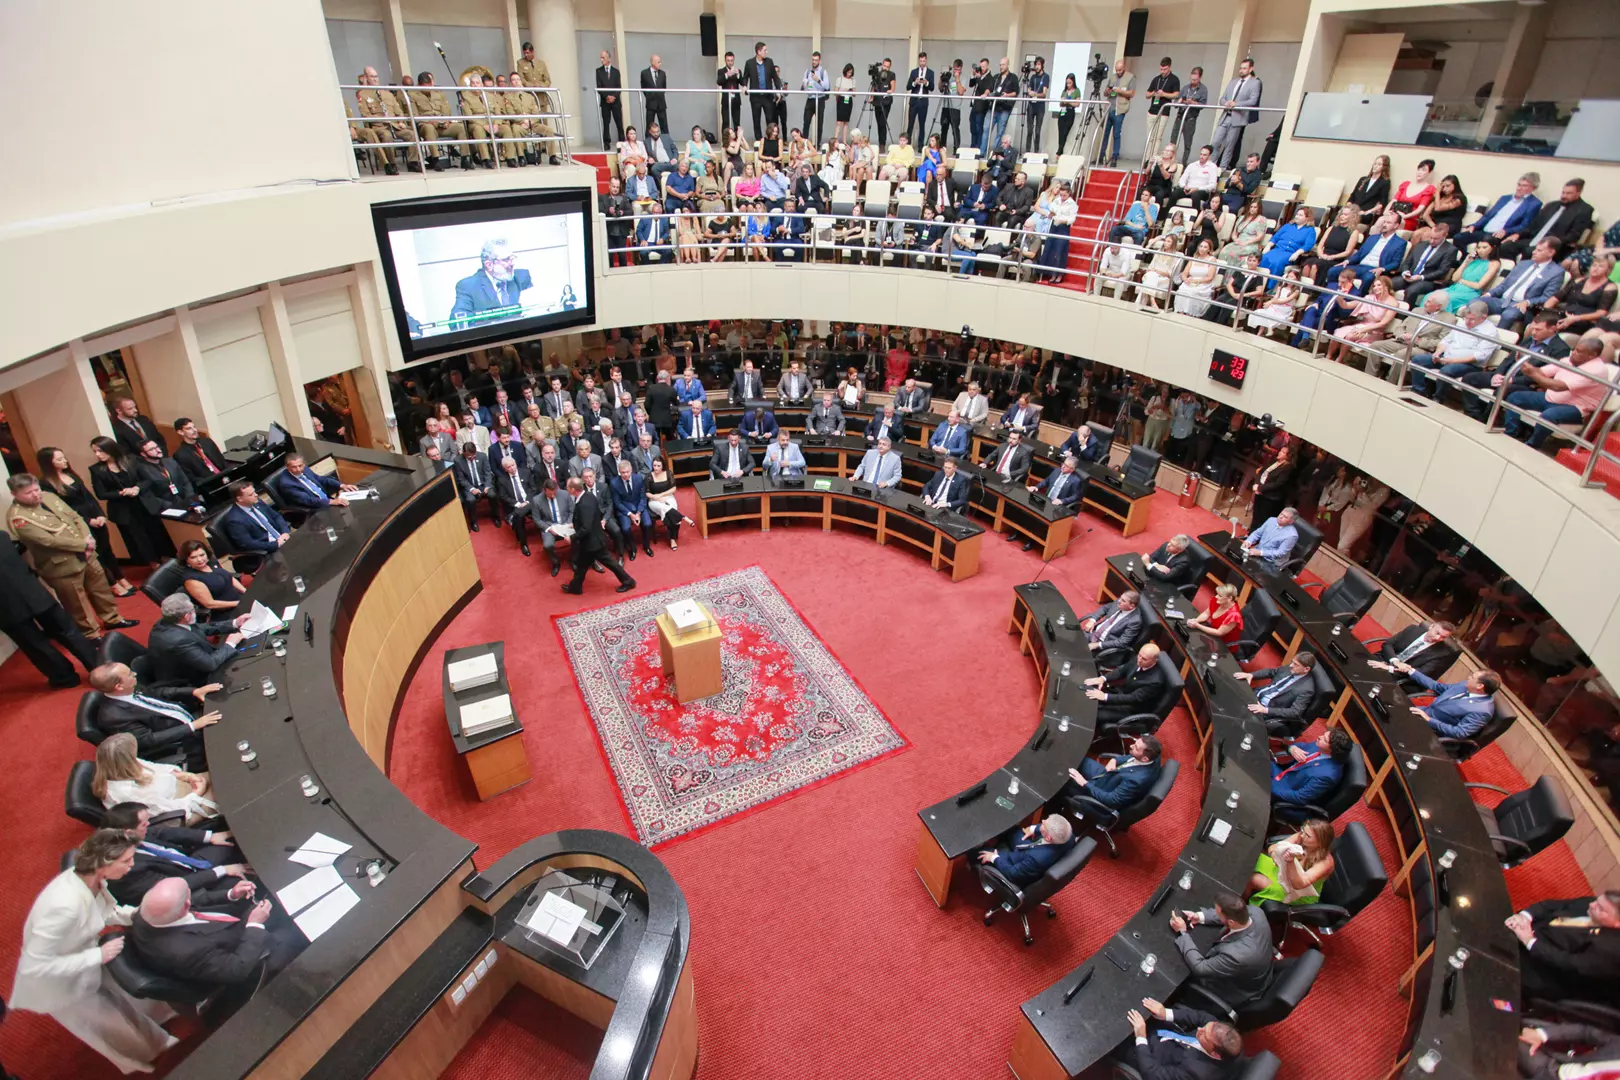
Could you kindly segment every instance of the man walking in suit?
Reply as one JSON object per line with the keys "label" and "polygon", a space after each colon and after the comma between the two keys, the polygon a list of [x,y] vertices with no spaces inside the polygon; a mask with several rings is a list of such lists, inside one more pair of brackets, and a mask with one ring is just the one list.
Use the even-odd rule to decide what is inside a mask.
{"label": "man walking in suit", "polygon": [[1155,999],[1145,997],[1141,1003],[1146,1011],[1161,1022],[1150,1026],[1141,1012],[1131,1008],[1126,1014],[1134,1035],[1131,1052],[1138,1073],[1146,1080],[1220,1080],[1232,1074],[1233,1062],[1242,1055],[1242,1037],[1235,1028],[1207,1013],[1180,1004],[1171,1010]]}
{"label": "man walking in suit", "polygon": [[1354,748],[1353,741],[1345,730],[1336,727],[1324,729],[1313,743],[1296,742],[1289,745],[1287,752],[1293,760],[1286,765],[1272,764],[1272,801],[1280,816],[1288,820],[1298,820],[1301,816],[1283,813],[1282,807],[1319,806],[1341,783],[1346,765]]}
{"label": "man walking in suit", "polygon": [[1443,287],[1458,259],[1457,249],[1448,238],[1449,223],[1441,221],[1431,226],[1428,241],[1420,246],[1410,246],[1401,267],[1399,276],[1395,281],[1395,287],[1409,304],[1414,306],[1427,294]]}
{"label": "man walking in suit", "polygon": [[626,544],[630,561],[636,558],[636,545],[634,529],[639,529],[642,549],[649,558],[653,557],[654,551],[650,542],[653,522],[647,501],[645,481],[628,460],[619,462],[617,474],[610,479],[611,497],[620,532]]}
{"label": "man walking in suit", "polygon": [[616,145],[610,139],[610,129],[616,127],[618,140],[622,141],[625,136],[621,97],[622,73],[613,67],[610,54],[606,49],[599,53],[601,64],[595,71],[595,85],[597,89],[602,135],[602,145],[605,151]]}
{"label": "man walking in suit", "polygon": [[1126,754],[1107,754],[1096,760],[1088,758],[1082,761],[1079,769],[1069,769],[1069,779],[1058,794],[1060,799],[1081,794],[1115,811],[1131,806],[1144,796],[1157,780],[1162,770],[1162,744],[1155,735],[1147,734],[1135,737],[1128,746]]}
{"label": "man walking in suit", "polygon": [[[1006,443],[1001,447],[991,451],[982,464],[987,474],[993,478],[1009,484],[1019,482],[1029,473],[1032,459],[1032,450],[1022,442],[1022,432],[1013,429],[1008,434]],[[1009,532],[1009,540],[1014,535]]]}
{"label": "man walking in suit", "polygon": [[1239,65],[1237,76],[1232,79],[1221,96],[1220,103],[1223,107],[1212,138],[1217,165],[1223,169],[1235,168],[1246,128],[1260,119],[1255,107],[1261,103],[1262,81],[1255,75],[1253,61],[1245,58]]}
{"label": "man walking in suit", "polygon": [[[1215,906],[1200,911],[1174,912],[1169,919],[1170,928],[1176,934],[1175,943],[1188,966],[1193,980],[1236,1010],[1262,995],[1269,982],[1273,963],[1272,935],[1265,915],[1258,907],[1247,904],[1235,894],[1222,892],[1215,895]],[[1224,933],[1209,947],[1202,949],[1190,934],[1190,926],[1224,926]]]}
{"label": "man walking in suit", "polygon": [[983,849],[978,852],[978,862],[983,865],[992,866],[1011,883],[1021,888],[1034,883],[1068,851],[1074,839],[1073,825],[1062,815],[1050,814],[1037,823],[1014,831],[1003,844],[993,849]]}
{"label": "man walking in suit", "polygon": [[[1395,670],[1392,665],[1396,660],[1406,663],[1432,678],[1437,678],[1447,671],[1460,654],[1460,650],[1449,642],[1455,631],[1455,625],[1447,621],[1438,620],[1426,624],[1417,623],[1398,631],[1382,642],[1378,649],[1379,660],[1368,660],[1369,666],[1390,672]],[[1402,687],[1415,690],[1418,685],[1415,680],[1405,680]]]}
{"label": "man walking in suit", "polygon": [[138,689],[136,676],[128,666],[120,663],[108,663],[95,667],[90,674],[90,686],[103,695],[92,719],[93,725],[106,736],[125,733],[135,736],[139,756],[150,759],[166,757],[177,752],[184,754],[188,771],[206,772],[207,764],[200,732],[222,718],[218,711],[193,715],[204,704],[208,695],[222,689],[221,683],[210,683],[194,688],[188,685],[155,686],[144,692]]}
{"label": "man walking in suit", "polygon": [[[930,97],[935,91],[935,73],[928,67],[928,53],[920,52],[917,59],[917,66],[910,71],[907,78],[908,100],[908,113],[904,134],[912,137],[912,144],[920,148],[926,146],[928,131],[927,119]],[[915,136],[910,136],[914,128],[916,132]]]}
{"label": "man walking in suit", "polygon": [[[756,42],[753,56],[742,67],[742,82],[747,88],[755,141],[762,139],[766,127],[775,121],[785,129],[785,109],[782,119],[777,119],[782,95],[769,92],[781,90],[783,84],[776,63],[768,57],[766,43]],[[763,126],[761,121],[762,111],[764,119]]]}
{"label": "man walking in suit", "polygon": [[1111,672],[1086,680],[1086,697],[1100,703],[1097,715],[1099,729],[1116,726],[1127,717],[1144,712],[1156,703],[1164,688],[1164,679],[1158,668],[1159,647],[1151,642],[1142,645],[1133,658]]}
{"label": "man walking in suit", "polygon": [[1090,649],[1095,652],[1132,647],[1141,635],[1145,619],[1140,609],[1140,594],[1135,590],[1127,590],[1115,599],[1083,617],[1078,624],[1081,631],[1086,634]]}
{"label": "man walking in suit", "polygon": [[959,473],[957,459],[953,456],[947,456],[942,465],[941,471],[929,480],[923,491],[923,501],[926,506],[946,508],[957,514],[965,514],[969,499],[971,486],[971,480]]}
{"label": "man walking in suit", "polygon": [[1404,662],[1395,662],[1391,665],[1398,672],[1408,675],[1435,696],[1427,707],[1413,707],[1412,711],[1427,721],[1436,734],[1444,738],[1463,739],[1473,738],[1491,719],[1495,711],[1494,695],[1500,687],[1500,678],[1495,672],[1485,669],[1473,672],[1463,682],[1441,683]]}
{"label": "man walking in suit", "polygon": [[1287,665],[1249,672],[1237,672],[1234,677],[1248,684],[1258,679],[1268,684],[1256,692],[1256,702],[1247,707],[1249,712],[1266,718],[1267,728],[1276,734],[1286,730],[1286,721],[1308,721],[1315,696],[1315,682],[1311,673],[1316,663],[1314,654],[1301,649]]}
{"label": "man walking in suit", "polygon": [[876,446],[867,451],[851,478],[853,482],[869,484],[879,491],[898,488],[901,479],[902,465],[901,456],[893,451],[892,441],[887,436],[879,439]]}
{"label": "man walking in suit", "polygon": [[586,571],[594,564],[600,564],[613,573],[620,583],[615,591],[621,593],[631,591],[636,583],[607,549],[602,529],[603,507],[595,488],[588,489],[578,476],[567,481],[567,492],[574,499],[573,518],[574,573],[571,581],[562,586],[563,591],[577,595],[582,594],[582,584]]}
{"label": "man walking in suit", "polygon": [[77,628],[65,609],[44,587],[9,539],[0,538],[0,631],[9,636],[55,690],[81,685],[71,663],[58,649],[58,644],[88,672],[95,666],[95,648]]}
{"label": "man walking in suit", "polygon": [[644,129],[650,130],[655,120],[659,125],[661,130],[668,130],[668,123],[666,101],[663,91],[667,89],[667,74],[661,69],[661,57],[654,53],[650,58],[649,66],[640,73],[639,84],[642,92],[645,114]]}
{"label": "man walking in suit", "polygon": [[1569,998],[1594,999],[1611,1006],[1620,1003],[1620,890],[1609,890],[1598,896],[1567,900],[1549,900],[1534,904],[1510,917],[1505,924],[1520,941],[1519,961],[1523,999],[1538,998],[1555,1001]]}
{"label": "man walking in suit", "polygon": [[139,412],[136,402],[128,397],[120,397],[114,403],[113,430],[118,442],[133,457],[139,456],[142,446],[148,441],[156,441],[163,449],[164,456],[169,452],[165,439],[157,426],[150,418]]}
{"label": "man walking in suit", "polygon": [[486,456],[478,452],[476,444],[470,441],[463,445],[461,453],[455,460],[452,468],[457,486],[460,492],[462,507],[471,532],[479,531],[477,516],[477,503],[480,498],[488,501],[491,518],[498,527],[501,520],[501,509],[490,486],[493,477]]}

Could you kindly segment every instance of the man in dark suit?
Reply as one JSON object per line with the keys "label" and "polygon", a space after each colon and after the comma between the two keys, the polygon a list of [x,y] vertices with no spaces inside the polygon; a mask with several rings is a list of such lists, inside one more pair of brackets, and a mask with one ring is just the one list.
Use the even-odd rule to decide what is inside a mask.
{"label": "man in dark suit", "polygon": [[[767,45],[762,42],[756,42],[753,55],[742,67],[742,84],[747,89],[755,141],[761,140],[765,127],[774,122],[780,123],[781,133],[785,138],[785,116],[779,120],[778,113],[782,103],[782,94],[769,91],[779,91],[783,85],[777,66],[767,55]],[[764,126],[760,123],[763,110]]]}
{"label": "man in dark suit", "polygon": [[1438,222],[1431,227],[1428,241],[1421,245],[1410,246],[1401,266],[1399,275],[1394,280],[1395,287],[1409,304],[1414,306],[1428,293],[1444,286],[1458,259],[1457,247],[1448,239],[1450,225],[1446,222]]}
{"label": "man in dark suit", "polygon": [[106,736],[127,732],[135,737],[139,754],[144,758],[162,758],[178,752],[185,755],[188,771],[206,771],[207,765],[200,730],[218,722],[221,713],[215,711],[197,715],[208,694],[222,689],[219,683],[211,683],[195,687],[188,683],[138,689],[137,678],[129,667],[120,663],[107,663],[94,668],[90,674],[90,686],[104,695],[92,719],[96,728]]}
{"label": "man in dark suit", "polygon": [[209,907],[232,900],[251,898],[255,887],[246,879],[247,869],[229,831],[150,825],[151,812],[144,803],[128,802],[112,805],[104,815],[102,827],[120,831],[137,844],[131,870],[121,878],[108,882],[109,889],[119,904],[136,905],[156,883],[171,878],[181,878],[192,891],[193,904]]}
{"label": "man in dark suit", "polygon": [[463,445],[461,453],[456,459],[452,467],[465,516],[471,531],[479,531],[477,516],[477,501],[482,498],[488,502],[491,517],[498,527],[503,514],[491,488],[492,472],[486,456],[478,452],[475,443],[469,441]]}
{"label": "man in dark suit", "polygon": [[1081,762],[1080,768],[1069,770],[1069,778],[1060,791],[1059,798],[1084,795],[1115,811],[1131,806],[1145,796],[1162,772],[1162,745],[1155,735],[1147,734],[1134,738],[1128,746],[1126,754],[1106,754],[1095,760],[1088,758]]}
{"label": "man in dark suit", "polygon": [[794,180],[791,194],[800,208],[806,213],[825,214],[830,206],[830,190],[825,180],[815,173],[811,165],[807,163],[800,167],[799,174]]}
{"label": "man in dark suit", "polygon": [[205,910],[192,908],[192,892],[184,881],[172,878],[155,884],[144,896],[128,930],[129,946],[142,963],[153,971],[181,981],[224,988],[234,999],[241,994],[251,994],[264,978],[270,978],[291,962],[302,948],[302,936],[288,920],[272,928],[273,905],[269,899],[260,900],[240,916],[223,909],[226,905],[239,908],[246,899]]}
{"label": "man in dark suit", "polygon": [[290,537],[290,525],[274,507],[261,501],[255,488],[249,481],[237,481],[228,489],[233,501],[232,507],[220,518],[216,527],[228,543],[238,569],[247,572],[255,572],[268,556],[275,553]]}
{"label": "man in dark suit", "polygon": [[661,205],[654,205],[645,213],[639,216],[636,231],[637,265],[648,265],[656,262],[660,264],[674,262],[674,250],[671,244],[671,231],[670,224]]}
{"label": "man in dark suit", "polygon": [[1292,760],[1284,764],[1272,763],[1272,802],[1279,816],[1289,820],[1299,820],[1302,815],[1283,812],[1282,807],[1320,806],[1338,787],[1355,744],[1346,731],[1336,727],[1323,730],[1313,743],[1296,742],[1289,745],[1286,752]]}
{"label": "man in dark suit", "polygon": [[1188,552],[1192,542],[1190,537],[1185,534],[1177,534],[1169,539],[1152,552],[1142,554],[1144,567],[1148,576],[1177,588],[1190,583],[1193,570],[1192,560]]}
{"label": "man in dark suit", "polygon": [[[527,269],[516,268],[510,244],[503,237],[485,241],[480,251],[481,269],[457,282],[450,317],[458,326],[480,325],[491,320],[469,318],[480,313],[515,307],[521,303],[521,293],[532,287],[532,276]],[[498,319],[519,317],[521,313],[514,311],[501,314]]]}
{"label": "man in dark suit", "polygon": [[[1514,372],[1521,358],[1521,351],[1509,351],[1494,370],[1477,370],[1463,373],[1458,380],[1481,394],[1463,394],[1463,409],[1472,417],[1482,423],[1487,419],[1496,389],[1512,376],[1512,382],[1507,392],[1534,391],[1539,386],[1521,370]],[[1520,349],[1537,357],[1564,359],[1570,357],[1571,349],[1557,331],[1562,314],[1556,310],[1543,310],[1530,320],[1519,343]],[[1542,361],[1533,359],[1529,363],[1539,365]]]}
{"label": "man in dark suit", "polygon": [[526,528],[532,506],[533,486],[524,469],[515,457],[508,456],[502,460],[500,468],[492,470],[491,490],[494,497],[505,509],[506,515],[511,522],[519,548],[525,557],[530,556]]}
{"label": "man in dark suit", "polygon": [[149,441],[156,442],[162,449],[165,456],[168,452],[167,443],[156,424],[148,417],[140,413],[134,400],[122,396],[114,402],[114,412],[112,423],[115,436],[120,445],[132,456],[138,457],[144,444]]}
{"label": "man in dark suit", "polygon": [[[1036,484],[1031,483],[1030,490],[1041,495],[1053,504],[1065,507],[1075,507],[1083,497],[1089,481],[1077,472],[1078,461],[1072,455],[1065,458],[1060,468],[1049,473],[1045,479]],[[1025,550],[1029,550],[1034,544],[1026,540]]]}
{"label": "man in dark suit", "polygon": [[662,436],[668,436],[674,431],[675,412],[678,407],[678,398],[667,371],[660,371],[654,384],[647,390],[644,405],[649,422],[655,427]]}
{"label": "man in dark suit", "polygon": [[729,392],[729,400],[734,405],[742,405],[753,401],[764,400],[763,381],[752,360],[745,359],[740,370],[734,376]]}
{"label": "man in dark suit", "polygon": [[1543,239],[1550,237],[1559,240],[1561,250],[1568,250],[1576,245],[1593,223],[1593,209],[1582,197],[1585,180],[1571,179],[1562,186],[1559,201],[1546,203],[1522,233],[1511,235],[1501,244],[1498,253],[1501,258],[1523,259],[1533,251],[1535,245]]}
{"label": "man in dark suit", "polygon": [[540,529],[543,548],[552,565],[551,576],[556,577],[560,571],[560,559],[556,552],[556,543],[569,538],[559,534],[558,526],[572,528],[574,499],[565,488],[559,491],[555,480],[543,480],[540,495],[532,502],[531,515]]}
{"label": "man in dark suit", "polygon": [[530,469],[526,451],[522,443],[512,439],[510,429],[501,429],[498,434],[496,441],[491,444],[487,457],[493,472],[503,471],[507,459],[515,461],[520,471],[526,475]]}
{"label": "man in dark suit", "polygon": [[617,520],[620,533],[628,547],[628,554],[631,561],[636,559],[635,529],[639,529],[641,546],[648,557],[653,557],[654,551],[650,542],[653,523],[647,500],[645,481],[629,460],[624,459],[609,480],[613,511]]}
{"label": "man in dark suit", "polygon": [[916,133],[912,143],[919,148],[926,144],[928,132],[927,121],[930,98],[935,88],[935,72],[928,66],[928,53],[922,52],[918,55],[917,66],[910,71],[907,78],[908,110],[904,133],[910,136],[914,128]]}
{"label": "man in dark suit", "polygon": [[1373,277],[1382,274],[1394,276],[1403,262],[1409,244],[1397,234],[1401,219],[1393,213],[1386,213],[1380,217],[1363,243],[1344,266],[1353,272],[1362,291],[1368,288]]}
{"label": "man in dark suit", "polygon": [[80,685],[80,680],[71,663],[58,649],[59,644],[89,672],[95,665],[95,648],[76,626],[67,612],[45,588],[9,537],[0,537],[0,630],[12,639],[21,651],[56,690]]}
{"label": "man in dark suit", "polygon": [[[1006,443],[990,452],[981,464],[986,477],[1002,481],[1009,484],[1018,483],[1029,473],[1033,454],[1031,448],[1023,443],[1022,433],[1016,429],[1008,433]],[[1008,533],[1009,540],[1014,538],[1014,534]]]}
{"label": "man in dark suit", "polygon": [[779,424],[773,412],[761,406],[756,406],[742,418],[738,429],[745,440],[754,443],[764,443],[773,440],[779,429]]}
{"label": "man in dark suit", "polygon": [[[195,608],[189,596],[182,592],[166,597],[160,605],[160,618],[149,634],[147,658],[153,685],[173,684],[191,686],[209,683],[234,656],[237,644],[244,638],[236,629],[236,621],[246,621],[246,614],[233,621],[198,623]],[[224,636],[217,647],[209,642],[209,636]]]}
{"label": "man in dark suit", "polygon": [[555,420],[564,415],[564,405],[571,402],[570,396],[564,388],[563,380],[559,377],[554,376],[549,380],[550,388],[542,400],[542,410],[549,417]]}
{"label": "man in dark suit", "polygon": [[1150,1025],[1141,1012],[1131,1008],[1126,1014],[1134,1035],[1129,1056],[1143,1080],[1221,1080],[1233,1074],[1233,1064],[1242,1054],[1242,1038],[1235,1028],[1205,1012],[1183,1005],[1171,1009],[1154,999],[1143,998],[1143,1008],[1160,1022]]}
{"label": "man in dark suit", "polygon": [[925,187],[925,208],[932,208],[941,220],[949,221],[954,219],[957,198],[949,169],[942,165],[935,172]]}
{"label": "man in dark suit", "polygon": [[909,436],[902,416],[897,413],[895,406],[892,402],[883,406],[866,425],[864,432],[867,443],[874,445],[881,438],[887,437],[894,446],[902,445]]}
{"label": "man in dark suit", "polygon": [[1248,711],[1265,718],[1268,729],[1273,735],[1287,732],[1289,720],[1295,722],[1297,728],[1310,718],[1315,698],[1315,682],[1312,672],[1316,662],[1314,654],[1301,649],[1288,664],[1250,672],[1237,672],[1234,677],[1251,685],[1257,679],[1267,684],[1256,692],[1256,703],[1248,705]]}
{"label": "man in dark suit", "polygon": [[650,130],[654,122],[659,123],[661,129],[668,129],[666,98],[663,92],[668,87],[667,74],[661,69],[661,57],[655,54],[650,57],[649,66],[640,73],[639,84],[641,89],[645,113],[644,129]]}
{"label": "man in dark suit", "polygon": [[[1273,943],[1268,921],[1260,908],[1247,904],[1235,894],[1222,892],[1216,895],[1214,906],[1200,911],[1174,912],[1169,919],[1171,930],[1176,934],[1175,943],[1189,969],[1192,980],[1215,995],[1234,1009],[1239,1009],[1260,996],[1270,982],[1273,960]],[[1224,933],[1207,947],[1201,947],[1190,934],[1190,926],[1224,926]]]}
{"label": "man in dark suit", "polygon": [[1133,647],[1142,634],[1145,617],[1139,609],[1141,595],[1135,590],[1129,590],[1080,619],[1079,628],[1087,636],[1090,649],[1094,652]]}
{"label": "man in dark suit", "polygon": [[136,464],[136,474],[140,490],[139,499],[147,512],[155,516],[168,509],[187,511],[199,505],[191,479],[173,458],[166,456],[162,444],[155,440],[149,440],[142,445],[140,456]]}
{"label": "man in dark suit", "polygon": [[225,472],[229,466],[218,446],[212,439],[199,433],[193,420],[183,417],[174,421],[174,427],[181,440],[181,445],[175,452],[174,457],[191,478],[199,481]]}
{"label": "man in dark suit", "polygon": [[[1392,663],[1397,660],[1408,664],[1431,678],[1437,678],[1446,672],[1460,655],[1460,650],[1449,642],[1455,631],[1455,625],[1442,619],[1427,623],[1417,623],[1402,629],[1384,640],[1378,648],[1378,660],[1368,662],[1370,666],[1393,673]],[[1415,679],[1403,680],[1403,688],[1413,691],[1419,688]]]}
{"label": "man in dark suit", "polygon": [[734,479],[753,474],[755,462],[747,445],[743,443],[739,432],[734,430],[728,434],[726,442],[716,445],[709,467],[710,479]]}
{"label": "man in dark suit", "polygon": [[1523,998],[1595,1000],[1611,1006],[1620,1005],[1620,890],[1608,890],[1598,896],[1566,900],[1549,900],[1534,904],[1510,917],[1506,924],[1520,942],[1519,960]]}
{"label": "man in dark suit", "polygon": [[1522,323],[1541,309],[1562,287],[1567,274],[1557,260],[1562,250],[1561,242],[1556,238],[1547,236],[1533,246],[1530,258],[1519,262],[1481,298],[1491,314],[1498,316],[1498,325],[1502,330],[1518,332]]}
{"label": "man in dark suit", "polygon": [[1073,825],[1062,815],[1050,814],[1036,824],[1013,830],[1002,844],[993,849],[982,849],[977,853],[980,865],[992,866],[1012,884],[1021,888],[1034,883],[1070,849],[1074,839]]}
{"label": "man in dark suit", "polygon": [[926,506],[942,506],[960,515],[966,512],[971,490],[971,478],[960,473],[955,456],[947,456],[943,462],[941,471],[929,480],[924,489],[923,500]]}
{"label": "man in dark suit", "polygon": [[311,510],[319,509],[328,506],[348,506],[342,494],[358,490],[356,485],[342,483],[337,476],[324,476],[310,470],[300,454],[289,454],[285,460],[283,473],[276,479],[276,492],[286,504]]}
{"label": "man in dark suit", "polygon": [[599,54],[601,64],[595,71],[595,85],[598,90],[598,100],[602,132],[602,145],[605,151],[615,145],[610,139],[610,126],[616,126],[619,140],[623,140],[625,136],[621,96],[623,74],[611,64],[611,56],[606,49]]}
{"label": "man in dark suit", "polygon": [[1099,727],[1117,725],[1127,717],[1148,711],[1157,701],[1164,689],[1164,679],[1158,668],[1159,647],[1151,642],[1141,645],[1135,657],[1108,673],[1086,680],[1087,697],[1100,703],[1097,715]]}
{"label": "man in dark suit", "polygon": [[582,584],[586,571],[594,564],[600,564],[613,573],[620,583],[615,591],[621,593],[629,591],[635,587],[635,582],[607,549],[602,527],[604,513],[602,503],[594,487],[587,489],[581,478],[570,478],[567,483],[568,494],[574,499],[573,518],[574,534],[572,538],[573,547],[574,573],[570,582],[562,586],[563,591],[577,595],[582,593]]}
{"label": "man in dark suit", "polygon": [[[1518,1057],[1519,1075],[1530,1080],[1557,1080],[1570,1075],[1598,1077],[1613,1076],[1615,1063],[1620,1062],[1620,1036],[1595,1025],[1576,1023],[1557,1024],[1537,1022],[1524,1025],[1519,1038]],[[1593,1071],[1580,1071],[1583,1065]],[[1573,1071],[1562,1071],[1566,1065]]]}

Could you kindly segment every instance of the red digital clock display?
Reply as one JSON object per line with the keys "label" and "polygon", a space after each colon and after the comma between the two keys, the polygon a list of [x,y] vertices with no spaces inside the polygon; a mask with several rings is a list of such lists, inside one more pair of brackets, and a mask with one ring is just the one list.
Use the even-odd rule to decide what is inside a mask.
{"label": "red digital clock display", "polygon": [[1249,363],[1247,359],[1220,349],[1214,349],[1209,368],[1208,378],[1238,389],[1243,386]]}

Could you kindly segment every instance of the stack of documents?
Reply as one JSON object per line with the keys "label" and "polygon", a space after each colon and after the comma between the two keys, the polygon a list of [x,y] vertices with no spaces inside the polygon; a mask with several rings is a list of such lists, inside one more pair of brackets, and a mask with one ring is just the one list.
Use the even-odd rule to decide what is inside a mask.
{"label": "stack of documents", "polygon": [[499,681],[499,674],[495,656],[490,652],[454,662],[448,666],[448,675],[452,692],[457,693]]}
{"label": "stack of documents", "polygon": [[318,832],[289,856],[289,860],[314,868],[279,891],[276,896],[308,940],[314,941],[332,927],[353,907],[360,902],[360,895],[344,881],[332,862],[352,846]]}
{"label": "stack of documents", "polygon": [[682,634],[709,626],[710,621],[707,611],[695,600],[689,598],[667,605],[666,612],[677,632]]}
{"label": "stack of documents", "polygon": [[247,621],[238,628],[243,635],[249,637],[282,629],[286,625],[277,617],[275,613],[256,600],[252,604]]}
{"label": "stack of documents", "polygon": [[511,703],[509,695],[502,694],[489,698],[460,706],[459,715],[462,734],[467,737],[513,722]]}

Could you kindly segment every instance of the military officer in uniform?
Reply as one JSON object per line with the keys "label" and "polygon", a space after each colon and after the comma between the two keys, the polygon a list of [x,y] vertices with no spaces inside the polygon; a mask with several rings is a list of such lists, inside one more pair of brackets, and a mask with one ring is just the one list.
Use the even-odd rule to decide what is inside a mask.
{"label": "military officer in uniform", "polygon": [[[514,138],[526,138],[538,133],[538,121],[527,117],[540,111],[535,95],[523,89],[525,84],[520,72],[513,71],[508,79],[510,88],[503,96],[504,113],[511,118],[508,123]],[[515,144],[517,164],[537,164],[538,160],[535,142]]]}
{"label": "military officer in uniform", "polygon": [[473,142],[472,149],[477,161],[483,168],[494,168],[490,158],[488,140],[493,132],[494,124],[491,117],[492,107],[486,100],[486,96],[480,92],[482,84],[477,74],[469,72],[464,78],[464,88],[459,95],[462,115],[466,118],[466,127]]}
{"label": "military officer in uniform", "polygon": [[[398,101],[390,91],[378,89],[379,77],[375,69],[367,66],[359,79],[363,88],[357,91],[356,96],[360,114],[371,121],[370,126],[379,130],[389,142],[414,141],[409,123],[397,119],[403,112]],[[380,151],[384,157],[386,174],[397,175],[393,147],[381,147]],[[422,171],[414,145],[408,149],[409,167],[416,171]]]}
{"label": "military officer in uniform", "polygon": [[373,146],[372,152],[373,167],[375,167],[378,153],[387,151],[379,151],[374,144],[387,141],[379,130],[370,126],[354,122],[354,114],[352,108],[345,104],[346,114],[350,118],[349,129],[352,141],[356,144],[369,144]]}
{"label": "military officer in uniform", "polygon": [[[508,140],[514,138],[511,123],[502,118],[506,113],[504,90],[498,87],[495,79],[485,74],[482,78],[482,85],[488,99],[491,121],[497,139]],[[507,141],[498,143],[501,159],[509,165],[515,165],[518,152],[516,142]]]}
{"label": "military officer in uniform", "polygon": [[122,630],[137,624],[121,616],[99,560],[94,557],[95,541],[86,522],[57,495],[43,491],[33,474],[19,473],[7,479],[14,502],[7,516],[11,533],[31,554],[37,574],[50,586],[80,629],[92,638],[100,635],[103,627]]}
{"label": "military officer in uniform", "polygon": [[[544,61],[536,59],[534,48],[531,42],[524,42],[522,48],[522,57],[517,64],[517,73],[522,77],[522,85],[533,88],[548,88],[552,86],[550,74]],[[545,94],[538,94],[542,108],[536,111],[547,112],[551,111]]]}
{"label": "military officer in uniform", "polygon": [[[416,117],[420,136],[431,144],[439,139],[462,140],[467,138],[465,125],[455,118],[445,94],[435,88],[432,72],[423,71],[418,78],[418,87],[407,92]],[[444,171],[446,159],[445,150],[434,145],[430,147],[430,156],[435,171]],[[464,146],[452,143],[458,153],[463,155],[465,166],[470,168],[472,157],[464,153]]]}

